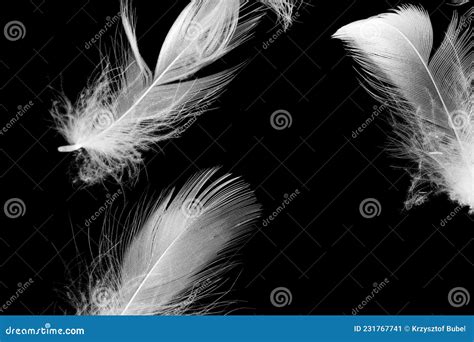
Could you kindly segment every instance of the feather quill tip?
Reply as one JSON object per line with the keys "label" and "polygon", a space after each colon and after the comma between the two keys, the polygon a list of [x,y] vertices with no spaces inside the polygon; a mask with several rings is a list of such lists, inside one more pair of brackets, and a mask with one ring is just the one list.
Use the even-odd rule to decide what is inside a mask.
{"label": "feather quill tip", "polygon": [[82,148],[82,147],[83,146],[75,144],[77,145],[72,145],[62,146],[58,147],[58,151],[67,153],[76,151]]}

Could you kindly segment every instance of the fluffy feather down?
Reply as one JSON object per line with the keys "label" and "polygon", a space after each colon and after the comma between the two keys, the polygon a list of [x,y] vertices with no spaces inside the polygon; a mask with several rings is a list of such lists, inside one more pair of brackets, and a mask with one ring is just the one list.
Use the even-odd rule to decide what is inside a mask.
{"label": "fluffy feather down", "polygon": [[[129,230],[123,231],[118,243],[112,241],[116,240],[117,231],[113,228],[107,229],[101,245],[102,254],[97,264],[106,267],[94,267],[87,292],[78,296],[77,311],[79,315],[175,315],[188,314],[198,301],[211,295],[213,290],[217,288],[224,272],[233,266],[227,257],[237,249],[261,211],[254,196],[245,183],[238,179],[227,175],[211,181],[218,169],[211,169],[196,175],[186,183],[180,191],[163,194],[157,202],[146,209],[139,210],[130,220]],[[208,307],[198,309],[198,313],[206,313]]]}
{"label": "fluffy feather down", "polygon": [[406,203],[407,207],[422,203],[433,189],[438,192],[445,192],[455,201],[474,210],[474,121],[472,88],[473,74],[473,47],[471,23],[472,19],[472,11],[460,20],[455,15],[439,48],[433,53],[433,30],[428,14],[421,8],[413,6],[404,6],[392,13],[385,14],[352,23],[338,30],[334,36],[344,41],[357,62],[362,66],[364,83],[374,90],[372,94],[381,101],[389,103],[397,116],[394,125],[397,134],[395,140],[403,155],[407,156],[417,163],[418,171],[414,176],[409,198]]}
{"label": "fluffy feather down", "polygon": [[[158,142],[175,137],[186,128],[186,122],[207,110],[212,102],[222,91],[235,74],[236,68],[198,78],[192,78],[196,73],[216,61],[249,38],[262,14],[257,8],[244,16],[240,15],[249,2],[245,0],[193,0],[183,11],[172,26],[162,47],[154,73],[150,70],[140,55],[135,30],[134,20],[126,0],[122,0],[121,16],[124,30],[129,46],[124,49],[120,47],[116,49],[123,55],[123,64],[118,68],[112,68],[107,62],[98,79],[85,89],[74,106],[65,98],[51,111],[58,124],[58,129],[70,145],[59,147],[60,152],[76,151],[80,169],[79,178],[86,183],[93,184],[111,175],[119,182],[124,173],[131,177],[135,176],[142,161],[142,153]],[[290,22],[295,0],[272,0],[264,2],[281,15],[286,27]]]}

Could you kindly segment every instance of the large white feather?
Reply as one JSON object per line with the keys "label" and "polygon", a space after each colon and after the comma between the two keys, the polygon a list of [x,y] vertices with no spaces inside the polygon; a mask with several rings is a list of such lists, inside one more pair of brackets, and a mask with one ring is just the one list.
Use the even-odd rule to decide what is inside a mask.
{"label": "large white feather", "polygon": [[[60,152],[78,151],[77,157],[80,165],[79,178],[86,183],[97,183],[109,175],[120,181],[123,173],[134,176],[142,160],[141,153],[160,141],[171,138],[182,132],[191,116],[200,115],[221,92],[234,75],[236,68],[198,78],[192,78],[196,73],[214,62],[249,38],[262,14],[258,8],[250,9],[246,0],[192,0],[180,15],[170,30],[160,52],[155,70],[151,72],[139,53],[133,18],[126,0],[122,0],[121,16],[129,48],[117,48],[118,55],[123,55],[123,65],[113,69],[107,64],[98,79],[84,90],[78,101],[74,106],[66,99],[52,110],[60,131],[70,145],[59,147]],[[272,0],[266,3],[284,18],[285,27],[289,25],[295,0]]]}
{"label": "large white feather", "polygon": [[[131,218],[126,231],[119,230],[122,234],[117,244],[117,229],[108,227],[105,231],[101,249],[102,253],[90,276],[90,283],[86,292],[78,297],[77,308],[79,315],[143,315],[182,314],[191,313],[197,303],[204,298],[212,296],[212,292],[218,287],[223,275],[232,265],[229,261],[230,253],[236,250],[261,212],[253,194],[245,183],[236,178],[226,175],[213,181],[217,169],[210,169],[195,176],[187,182],[179,192],[172,191],[161,196],[160,200],[145,209],[138,210]],[[197,313],[205,313],[210,306],[197,308]]]}
{"label": "large white feather", "polygon": [[397,116],[394,124],[397,135],[395,139],[403,154],[416,162],[418,166],[406,205],[410,207],[423,202],[431,191],[448,193],[451,199],[474,210],[474,122],[472,86],[473,76],[473,68],[472,11],[459,20],[455,15],[439,48],[433,53],[433,29],[428,15],[423,8],[412,6],[402,6],[393,13],[385,14],[352,23],[338,30],[334,36],[346,42],[356,61],[363,67],[365,83],[374,89],[373,95],[381,101],[390,103]]}

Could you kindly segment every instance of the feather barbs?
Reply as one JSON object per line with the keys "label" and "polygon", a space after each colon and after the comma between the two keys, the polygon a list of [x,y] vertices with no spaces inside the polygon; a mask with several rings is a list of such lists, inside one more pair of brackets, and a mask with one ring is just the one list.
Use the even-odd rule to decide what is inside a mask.
{"label": "feather barbs", "polygon": [[[215,168],[199,173],[193,177],[177,192],[173,190],[164,194],[156,201],[147,207],[141,207],[130,219],[126,225],[129,229],[121,234],[113,231],[104,234],[100,258],[106,263],[104,268],[95,268],[96,273],[90,274],[90,284],[85,294],[78,295],[77,309],[79,314],[106,315],[133,315],[184,314],[200,299],[211,295],[212,290],[216,288],[224,273],[234,266],[228,257],[235,252],[243,238],[248,234],[254,222],[260,215],[260,208],[256,203],[254,195],[243,181],[228,174],[220,177],[214,177],[219,169]],[[119,241],[112,242],[107,235],[120,236]]]}
{"label": "feather barbs", "polygon": [[[52,114],[57,122],[58,130],[66,139],[70,145],[58,147],[60,152],[75,152],[80,162],[79,179],[91,185],[110,176],[120,181],[124,173],[133,178],[136,174],[142,161],[142,152],[150,149],[157,143],[177,136],[177,132],[181,132],[190,118],[202,114],[224,89],[235,75],[237,67],[201,77],[195,77],[196,73],[210,65],[247,40],[261,17],[261,13],[256,9],[241,18],[241,13],[247,5],[247,0],[194,0],[185,8],[172,26],[162,46],[154,72],[149,69],[140,54],[135,31],[135,23],[128,1],[122,0],[121,12],[123,28],[128,42],[127,49],[116,48],[122,56],[123,64],[113,70],[108,63],[96,81],[84,90],[78,101],[74,106],[64,99],[64,108],[53,107]],[[294,4],[292,0],[269,1],[269,6],[283,16],[291,12]],[[291,18],[285,17],[286,24]]]}
{"label": "feather barbs", "polygon": [[427,183],[435,187],[437,191],[447,192],[450,198],[474,210],[474,130],[470,123],[474,120],[472,105],[472,56],[473,44],[470,30],[466,28],[465,21],[454,16],[443,41],[438,49],[433,53],[433,29],[427,12],[420,7],[407,5],[400,7],[392,13],[384,14],[352,23],[338,30],[333,36],[344,41],[364,72],[363,79],[364,83],[374,90],[373,94],[379,100],[389,102],[398,118],[394,124],[397,135],[393,140],[399,147],[401,153],[416,162],[419,167],[417,174],[413,178],[412,192],[406,203],[407,207],[423,202],[430,192],[426,187]]}

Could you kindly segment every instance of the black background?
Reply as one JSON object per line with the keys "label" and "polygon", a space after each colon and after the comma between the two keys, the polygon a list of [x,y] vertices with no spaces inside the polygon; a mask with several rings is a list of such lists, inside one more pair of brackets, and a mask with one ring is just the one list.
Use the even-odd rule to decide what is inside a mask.
{"label": "black background", "polygon": [[[349,314],[373,290],[373,284],[388,278],[389,284],[359,313],[367,314],[472,314],[471,306],[455,308],[448,303],[448,291],[461,286],[472,292],[472,258],[473,220],[466,209],[461,209],[447,225],[440,224],[457,207],[443,195],[436,196],[423,206],[405,212],[403,205],[410,182],[406,168],[413,166],[408,162],[391,158],[386,149],[391,129],[384,119],[389,115],[385,111],[356,138],[351,135],[372,113],[377,103],[359,86],[353,61],[346,55],[341,42],[331,39],[331,35],[344,24],[390,10],[402,1],[313,1],[300,10],[297,22],[265,49],[262,44],[276,33],[273,16],[269,15],[259,28],[255,38],[226,58],[224,62],[231,65],[247,57],[249,62],[218,102],[215,110],[203,115],[181,138],[159,145],[160,151],[146,153],[146,167],[135,186],[124,186],[125,196],[114,203],[114,208],[125,211],[145,193],[155,193],[173,184],[178,186],[198,170],[220,165],[223,171],[242,176],[254,189],[264,209],[262,220],[272,214],[288,195],[298,190],[301,194],[268,226],[259,223],[248,243],[241,250],[241,266],[228,279],[239,276],[228,299],[238,300],[233,314]],[[74,100],[100,61],[98,46],[108,47],[118,31],[115,26],[102,37],[101,43],[86,50],[85,45],[119,9],[118,1],[19,1],[2,3],[1,27],[11,20],[20,20],[26,28],[26,36],[17,42],[0,37],[1,116],[0,125],[4,126],[15,114],[17,107],[32,101],[34,105],[0,140],[0,201],[2,205],[10,198],[21,198],[27,209],[22,217],[10,219],[0,214],[0,303],[4,302],[31,277],[35,283],[4,313],[11,314],[58,314],[74,312],[67,299],[67,285],[79,283],[81,272],[97,253],[96,243],[101,230],[100,220],[87,228],[84,223],[119,186],[111,182],[85,189],[71,183],[73,156],[56,152],[64,141],[54,130],[49,111],[52,101],[60,90]],[[139,44],[148,63],[154,64],[162,42],[170,26],[188,1],[134,1],[138,19]],[[438,1],[420,1],[431,14],[437,43],[441,37],[455,8]],[[271,305],[270,294],[277,287],[285,287],[292,293],[292,303],[281,308]],[[380,215],[371,219],[364,218],[359,211],[360,202],[372,197],[382,205]],[[287,110],[292,118],[292,126],[280,131],[272,127],[270,117],[276,110]]]}

